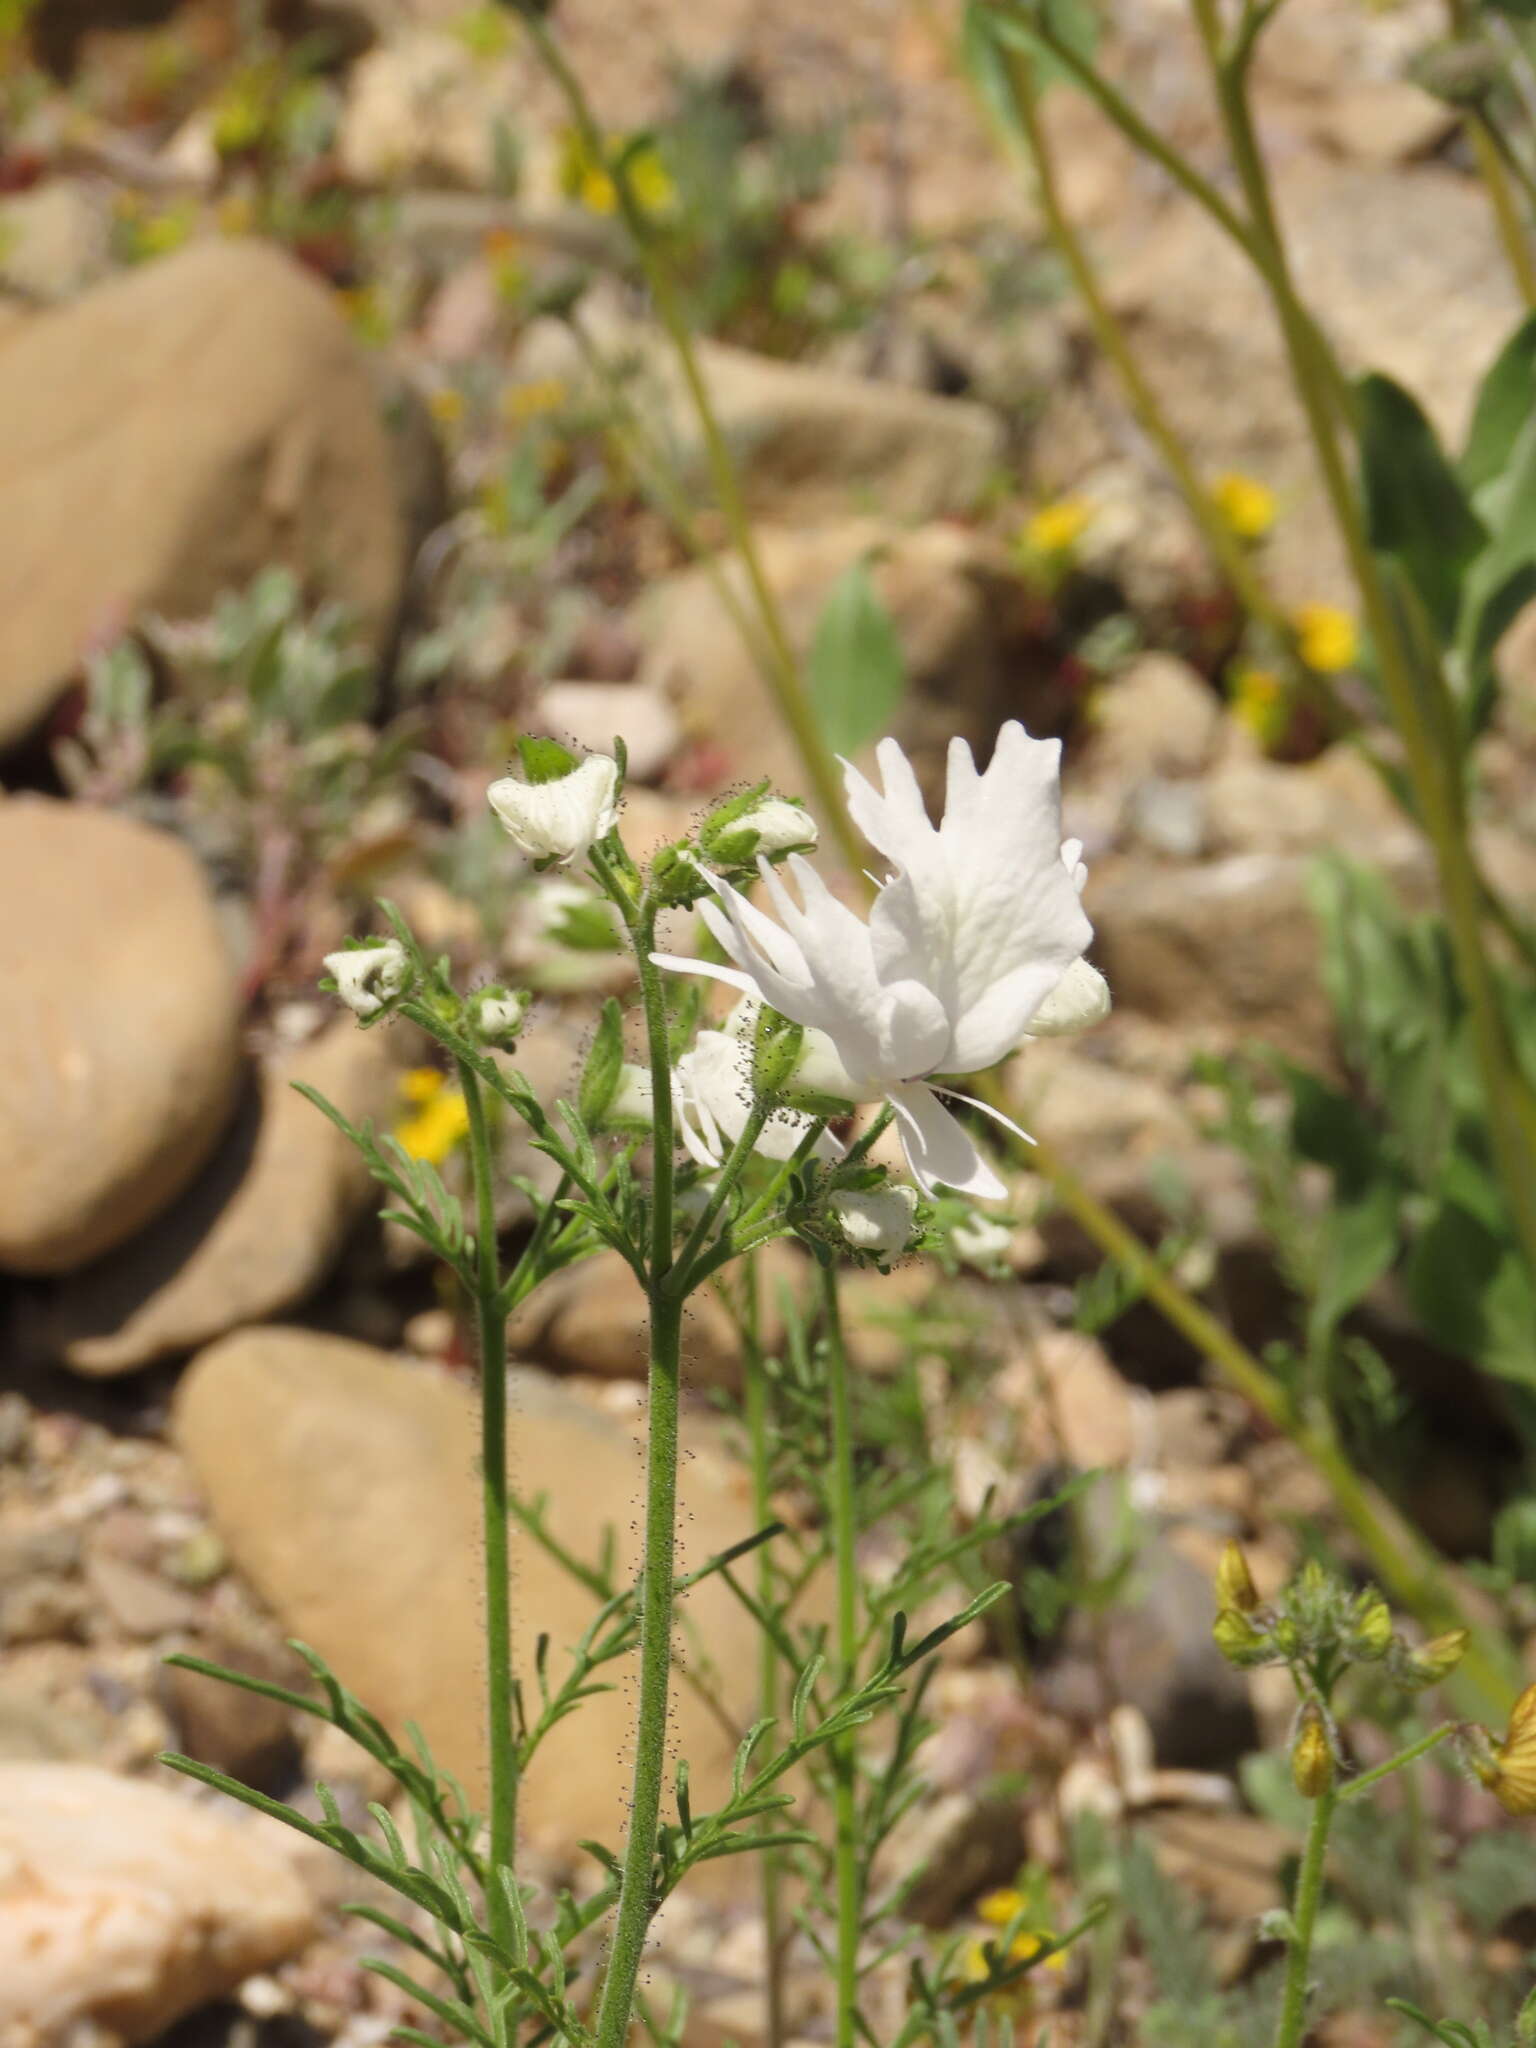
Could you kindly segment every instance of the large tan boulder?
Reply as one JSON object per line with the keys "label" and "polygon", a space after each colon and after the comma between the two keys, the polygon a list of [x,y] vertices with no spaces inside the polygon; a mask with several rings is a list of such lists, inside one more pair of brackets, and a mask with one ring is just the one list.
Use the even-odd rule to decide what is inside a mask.
{"label": "large tan boulder", "polygon": [[269,1063],[209,1166],[147,1230],[68,1281],[46,1314],[47,1349],[80,1372],[99,1376],[122,1373],[197,1347],[237,1327],[283,1313],[305,1300],[330,1269],[351,1227],[376,1198],[383,1199],[358,1151],[294,1084],[313,1086],[354,1123],[371,1118],[387,1124],[395,1099],[396,1070],[386,1035],[359,1031],[349,1016],[290,1057]]}
{"label": "large tan boulder", "polygon": [[196,859],[178,839],[122,815],[30,796],[0,801],[0,1148],[0,1269],[39,1274],[71,1271],[129,1238],[179,1194],[213,1151],[233,1103],[240,1075],[240,999],[233,965],[210,891]]}
{"label": "large tan boulder", "polygon": [[37,723],[89,646],[149,610],[191,616],[271,562],[288,562],[312,586],[354,606],[363,628],[381,636],[394,618],[403,574],[404,541],[387,437],[365,361],[326,290],[279,252],[256,241],[207,241],[122,276],[68,304],[10,324],[0,334],[0,448],[5,449],[5,490],[0,499],[0,745]]}
{"label": "large tan boulder", "polygon": [[[419,1722],[439,1762],[463,1778],[475,1799],[485,1795],[485,1728],[481,1651],[483,1618],[476,1400],[470,1387],[354,1342],[294,1328],[264,1328],[230,1336],[196,1359],[179,1391],[173,1424],[235,1563],[292,1633],[309,1643],[392,1729]],[[637,1438],[533,1370],[512,1376],[509,1474],[522,1496],[547,1495],[549,1527],[576,1557],[595,1563],[607,1527],[616,1533],[618,1574],[625,1582],[637,1569],[643,1455]],[[559,1726],[534,1763],[520,1798],[521,1825],[537,1844],[562,1853],[587,1836],[615,1843],[622,1833],[633,1703],[633,1658],[602,1673],[617,1684]],[[528,1535],[513,1529],[514,1661],[532,1699],[534,1648],[541,1631],[551,1635],[550,1679],[565,1675],[565,1654],[594,1614],[595,1600]],[[756,1631],[724,1585],[711,1579],[681,1602],[680,1641],[692,1666],[708,1669],[730,1715],[750,1724],[756,1667]],[[751,1529],[747,1477],[702,1444],[693,1444],[682,1471],[681,1564],[692,1569]],[[674,1686],[671,1748],[691,1762],[696,1811],[721,1794],[733,1745],[714,1714],[680,1675]]]}
{"label": "large tan boulder", "polygon": [[134,2043],[152,2039],[178,2018],[292,1954],[317,1931],[309,1892],[267,1834],[268,1822],[252,1823],[156,1784],[131,1781],[81,1763],[0,1763],[0,2048],[59,2048],[71,2040]]}

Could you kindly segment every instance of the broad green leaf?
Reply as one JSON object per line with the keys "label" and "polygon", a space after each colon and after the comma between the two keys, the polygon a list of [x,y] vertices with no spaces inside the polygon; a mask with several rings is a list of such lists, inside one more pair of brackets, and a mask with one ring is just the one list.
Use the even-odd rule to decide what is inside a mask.
{"label": "broad green leaf", "polygon": [[1372,549],[1397,561],[1443,643],[1448,643],[1456,630],[1463,574],[1488,537],[1441,449],[1430,422],[1410,392],[1383,375],[1372,373],[1359,381],[1359,440],[1368,534]]}
{"label": "broad green leaf", "polygon": [[811,700],[829,748],[836,754],[850,755],[887,730],[907,680],[905,659],[894,622],[874,586],[865,562],[854,563],[834,584],[823,607],[809,653],[808,672]]}
{"label": "broad green leaf", "polygon": [[1485,490],[1482,501],[1492,530],[1492,541],[1484,548],[1466,579],[1456,644],[1468,679],[1475,685],[1513,619],[1536,591],[1536,417],[1533,413],[1517,436],[1515,446],[1495,487]]}
{"label": "broad green leaf", "polygon": [[1536,312],[1524,317],[1498,354],[1479,387],[1465,449],[1456,467],[1463,489],[1473,498],[1505,470],[1520,434],[1536,408]]}
{"label": "broad green leaf", "polygon": [[1501,1378],[1536,1387],[1536,1293],[1519,1249],[1451,1200],[1440,1203],[1410,1252],[1403,1276],[1413,1308],[1432,1337],[1460,1356]]}

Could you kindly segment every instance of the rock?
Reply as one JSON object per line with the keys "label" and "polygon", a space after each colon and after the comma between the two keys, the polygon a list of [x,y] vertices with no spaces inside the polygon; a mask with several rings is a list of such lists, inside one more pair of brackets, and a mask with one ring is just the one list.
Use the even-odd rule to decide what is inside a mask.
{"label": "rock", "polygon": [[1221,725],[1221,702],[1212,688],[1189,664],[1170,654],[1148,652],[1140,655],[1093,696],[1090,709],[1090,735],[1081,770],[1086,776],[1175,778],[1196,775],[1208,765],[1215,752]]}
{"label": "rock", "polygon": [[1033,1467],[1063,1460],[1084,1470],[1126,1466],[1148,1432],[1144,1420],[1138,1429],[1137,1402],[1146,1403],[1115,1370],[1094,1338],[1071,1330],[1046,1329],[1032,1341],[1025,1356],[1006,1367],[994,1384],[998,1397],[1008,1402],[1020,1416],[1019,1458]]}
{"label": "rock", "polygon": [[[469,1388],[419,1367],[399,1366],[369,1347],[296,1329],[265,1329],[232,1335],[196,1359],[178,1392],[174,1427],[235,1561],[288,1631],[309,1642],[396,1732],[417,1720],[440,1762],[484,1798],[483,1704],[478,1676],[482,1632],[476,1402]],[[642,1456],[636,1439],[538,1373],[512,1376],[510,1465],[514,1488],[547,1496],[550,1528],[581,1559],[596,1560],[606,1525],[614,1527],[620,1581],[635,1572]],[[630,1662],[607,1670],[620,1689],[594,1698],[557,1730],[528,1773],[521,1810],[530,1844],[568,1852],[583,1836],[615,1841],[622,1827],[633,1679]],[[593,1600],[528,1537],[514,1530],[514,1654],[522,1681],[532,1686],[534,1645],[541,1630],[552,1635],[552,1674],[594,1610]],[[698,1443],[683,1464],[682,1563],[693,1568],[752,1527],[745,1477]],[[757,1634],[727,1590],[710,1580],[683,1602],[684,1629],[696,1624],[730,1712],[750,1721]],[[725,1785],[732,1745],[689,1684],[675,1686],[672,1742],[693,1766],[695,1809],[703,1809]]]}
{"label": "rock", "polygon": [[611,752],[615,736],[622,738],[628,750],[628,778],[642,782],[654,781],[668,764],[680,743],[681,729],[675,710],[664,694],[654,687],[623,682],[567,681],[548,684],[539,698],[530,728],[570,741],[583,750]]}
{"label": "rock", "polygon": [[[1308,895],[1309,857],[1252,852],[1191,867],[1127,861],[1104,862],[1092,874],[1086,901],[1096,929],[1095,959],[1108,980],[1117,1004],[1186,1029],[1209,1027],[1227,1039],[1258,1039],[1313,1065],[1331,1061],[1335,1047],[1331,1009],[1319,975],[1319,938]],[[1424,870],[1424,851],[1406,835],[1392,844],[1398,858],[1387,862],[1390,872]]]}
{"label": "rock", "polygon": [[309,1896],[288,1864],[254,1829],[165,1789],[73,1763],[5,1763],[0,1775],[0,2038],[9,2044],[56,2044],[84,2033],[129,2044],[149,2040],[182,2015],[236,1987],[246,1976],[283,1960],[313,1935],[316,1920]]}
{"label": "rock", "polygon": [[313,1086],[351,1120],[387,1120],[396,1106],[393,1048],[384,1034],[361,1032],[345,1017],[308,1046],[268,1067],[211,1164],[147,1230],[70,1280],[45,1312],[45,1335],[51,1353],[84,1374],[109,1375],[139,1368],[159,1358],[187,1352],[238,1326],[276,1316],[305,1300],[328,1272],[350,1231],[378,1193],[357,1151],[294,1084]]}
{"label": "rock", "polygon": [[[930,768],[956,732],[987,750],[1003,718],[1019,715],[1037,735],[1062,730],[1070,708],[1055,663],[1033,641],[1034,602],[1002,547],[955,525],[941,524],[905,531],[880,521],[858,520],[818,530],[763,530],[758,536],[765,574],[782,606],[790,638],[802,654],[810,645],[826,599],[837,577],[861,559],[869,559],[872,581],[896,623],[909,681],[892,723],[899,737]],[[723,753],[722,781],[770,776],[790,794],[808,795],[805,778],[765,683],[719,596],[711,572],[696,566],[656,586],[637,609],[636,624],[648,648],[641,676],[668,685],[691,735],[712,741]],[[746,587],[736,562],[720,562],[718,572],[743,597]]]}
{"label": "rock", "polygon": [[116,1628],[129,1637],[152,1641],[188,1627],[196,1617],[197,1607],[188,1594],[142,1566],[97,1549],[88,1558],[85,1575],[87,1588]]}
{"label": "rock", "polygon": [[986,1789],[951,1790],[908,1809],[881,1845],[876,1869],[887,1882],[901,1885],[904,1916],[927,1928],[948,1928],[969,1902],[990,1890],[1013,1881],[1025,1856],[1022,1803],[1018,1795]]}
{"label": "rock", "polygon": [[7,989],[0,1030],[0,1267],[31,1275],[72,1271],[127,1239],[186,1188],[218,1142],[239,1083],[240,1007],[236,978],[211,895],[196,861],[178,840],[122,815],[30,797],[0,799],[0,983]]}
{"label": "rock", "polygon": [[427,28],[407,28],[366,53],[353,69],[337,144],[346,177],[363,185],[442,184],[481,187],[497,182],[501,163],[512,163],[517,111],[504,68],[480,63],[462,40]]}
{"label": "rock", "polygon": [[0,200],[0,290],[14,293],[26,300],[48,304],[71,297],[107,274],[110,266],[109,218],[102,195],[79,180],[51,177],[33,188]]}
{"label": "rock", "polygon": [[0,745],[20,737],[42,717],[88,648],[149,610],[191,617],[274,561],[291,564],[310,588],[346,602],[365,631],[381,641],[393,623],[402,586],[404,547],[388,446],[365,361],[325,290],[279,252],[254,240],[206,241],[124,274],[66,305],[25,319],[0,332],[0,444],[7,450],[7,488],[0,514]]}
{"label": "rock", "polygon": [[[258,1790],[276,1794],[292,1780],[300,1757],[294,1730],[295,1712],[280,1702],[173,1663],[161,1666],[160,1693],[183,1753],[221,1771]],[[259,1679],[294,1684],[294,1672],[270,1669],[270,1659],[255,1656],[238,1645],[218,1640],[196,1649],[207,1660]]]}
{"label": "rock", "polygon": [[1405,80],[1372,78],[1345,87],[1318,109],[1314,129],[1343,155],[1376,166],[1402,165],[1433,154],[1459,126],[1458,110]]}
{"label": "rock", "polygon": [[[981,405],[804,363],[790,363],[707,339],[698,344],[699,363],[752,515],[786,525],[836,521],[874,505],[891,521],[916,523],[973,512],[1003,460],[1005,441],[1001,420]],[[606,355],[629,380],[629,394],[691,484],[707,484],[708,467],[691,403],[669,346],[647,330],[605,321],[599,339]],[[512,389],[554,377],[582,390],[591,378],[566,327],[548,320],[533,327],[512,364]]]}
{"label": "rock", "polygon": [[9,1585],[0,1599],[0,1640],[9,1645],[78,1640],[83,1634],[90,1603],[78,1582],[51,1575],[42,1574]]}
{"label": "rock", "polygon": [[1384,846],[1406,861],[1409,846],[1402,813],[1380,778],[1356,749],[1340,742],[1306,765],[1292,766],[1269,761],[1245,745],[1229,744],[1203,785],[1209,844],[1217,852],[1291,853],[1305,850],[1343,852],[1378,861]]}

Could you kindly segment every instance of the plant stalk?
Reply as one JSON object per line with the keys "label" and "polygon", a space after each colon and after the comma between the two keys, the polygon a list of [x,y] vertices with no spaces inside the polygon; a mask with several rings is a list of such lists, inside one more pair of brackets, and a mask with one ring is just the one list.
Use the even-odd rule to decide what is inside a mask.
{"label": "plant stalk", "polygon": [[1297,1885],[1281,2015],[1274,2048],[1299,2048],[1305,2035],[1312,1948],[1317,1916],[1322,1894],[1327,1847],[1338,1794],[1330,1787],[1315,1800]]}
{"label": "plant stalk", "polygon": [[502,1303],[489,1129],[478,1077],[466,1061],[455,1059],[467,1115],[476,1208],[476,1302],[481,1390],[481,1459],[490,1776],[490,1823],[486,1893],[491,1932],[498,1941],[511,1943],[511,1912],[497,1873],[514,1868],[518,1774],[511,1654],[511,1607],[508,1488],[506,1312]]}
{"label": "plant stalk", "polygon": [[632,918],[653,1089],[654,1164],[648,1289],[650,1317],[646,1497],[640,1596],[640,1663],[632,1798],[612,1944],[599,2003],[595,2037],[599,2048],[625,2048],[642,1957],[653,1909],[652,1880],[666,1762],[674,1592],[682,1297],[672,1283],[674,1142],[670,1055],[660,974],[650,958],[655,938],[655,911],[647,908]]}
{"label": "plant stalk", "polygon": [[[831,1396],[832,1454],[830,1493],[836,1591],[836,1638],[842,1688],[851,1688],[857,1678],[859,1586],[856,1548],[857,1526],[851,1398],[835,1268],[829,1264],[819,1268],[824,1318],[823,1336]],[[829,1752],[834,1788],[834,1860],[837,1928],[835,2040],[838,2048],[854,2048],[858,2038],[859,1951],[862,1913],[859,1857],[855,1734],[839,1736]]]}
{"label": "plant stalk", "polygon": [[[745,1412],[749,1441],[755,1527],[764,1528],[774,1519],[769,1437],[770,1425],[767,1376],[761,1345],[761,1286],[758,1260],[754,1254],[744,1261],[745,1311],[744,1324]],[[782,1853],[770,1843],[759,1852],[759,1871],[765,1947],[764,2048],[781,2048],[786,2036],[784,2003]],[[759,1631],[759,1718],[774,1721],[780,1712],[779,1655],[772,1631]],[[757,1600],[764,1613],[772,1613],[776,1596],[775,1571],[770,1545],[762,1544],[757,1551]],[[775,1815],[766,1814],[759,1830],[771,1838],[777,1826]]]}

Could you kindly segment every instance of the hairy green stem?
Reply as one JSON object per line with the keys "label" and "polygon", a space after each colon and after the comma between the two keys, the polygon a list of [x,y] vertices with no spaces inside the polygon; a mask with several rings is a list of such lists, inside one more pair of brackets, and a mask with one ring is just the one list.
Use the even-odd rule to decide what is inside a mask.
{"label": "hairy green stem", "polygon": [[1256,229],[1262,273],[1268,286],[1327,494],[1368,624],[1385,695],[1402,742],[1422,822],[1436,861],[1441,895],[1485,1099],[1495,1164],[1526,1259],[1536,1273],[1536,1179],[1523,1132],[1526,1089],[1513,1057],[1482,935],[1483,885],[1470,849],[1457,757],[1437,742],[1436,723],[1449,694],[1440,670],[1418,676],[1367,534],[1358,496],[1342,450],[1332,396],[1338,368],[1298,297],[1248,104],[1245,66],[1222,58],[1214,0],[1191,0],[1210,58],[1217,98],[1242,190]]}
{"label": "hairy green stem", "polygon": [[1455,1723],[1446,1723],[1429,1732],[1381,1764],[1346,1783],[1338,1792],[1339,1799],[1346,1802],[1360,1796],[1383,1780],[1426,1755],[1455,1732]]}
{"label": "hairy green stem", "polygon": [[1281,2012],[1274,2048],[1299,2048],[1305,2033],[1313,1939],[1322,1893],[1327,1846],[1338,1795],[1330,1787],[1315,1800],[1297,1884]]}
{"label": "hairy green stem", "polygon": [[493,1937],[505,1943],[512,1939],[511,1913],[498,1873],[514,1868],[518,1783],[517,1745],[513,1714],[508,1486],[506,1312],[502,1302],[489,1128],[478,1076],[465,1060],[455,1062],[467,1115],[476,1210],[476,1301],[481,1389],[481,1460],[490,1776],[490,1827],[488,1851],[487,1906]]}
{"label": "hairy green stem", "polygon": [[1134,351],[1101,288],[1082,241],[1061,198],[1050,140],[1040,113],[1034,63],[1026,54],[1013,52],[1005,65],[1010,95],[1034,171],[1048,234],[1071,278],[1101,353],[1119,378],[1136,421],[1175,484],[1211,556],[1245,610],[1289,641],[1293,634],[1285,616],[1262,583],[1244,546],[1204,487],[1183,444],[1141,368]]}
{"label": "hairy green stem", "polygon": [[[761,1343],[761,1283],[757,1257],[750,1255],[744,1263],[745,1312],[744,1327],[745,1411],[749,1443],[755,1527],[764,1528],[774,1519],[767,1373]],[[785,2039],[782,1871],[782,1854],[770,1841],[758,1858],[765,1947],[764,2048],[780,2048]],[[780,1708],[779,1652],[772,1630],[759,1631],[758,1715],[765,1721],[777,1721]],[[772,1613],[777,1595],[772,1546],[764,1544],[756,1552],[758,1605],[764,1613]],[[768,1813],[759,1822],[759,1831],[771,1838],[779,1825],[776,1814]]]}
{"label": "hairy green stem", "polygon": [[653,1094],[653,1151],[651,1238],[648,1271],[650,1343],[645,1516],[640,1594],[640,1666],[631,1806],[613,1937],[598,2008],[597,2048],[622,2048],[628,2035],[645,1941],[653,1911],[653,1869],[665,1773],[674,1595],[682,1295],[673,1283],[674,1126],[666,1013],[659,972],[650,958],[655,938],[655,910],[648,907],[629,915],[640,980]]}
{"label": "hairy green stem", "polygon": [[[857,1680],[859,1588],[856,1548],[857,1524],[851,1398],[835,1268],[829,1264],[820,1267],[823,1314],[823,1336],[831,1396],[832,1448],[830,1495],[836,1591],[836,1634],[841,1686],[849,1690]],[[856,1736],[851,1732],[838,1738],[829,1750],[834,1789],[834,1861],[837,1927],[835,2040],[838,2048],[854,2048],[858,2037],[858,1962],[862,1913],[857,1811]]]}
{"label": "hairy green stem", "polygon": [[566,101],[584,148],[607,169],[650,290],[655,310],[676,357],[701,434],[711,482],[761,620],[768,659],[764,676],[803,760],[816,799],[838,839],[844,855],[857,870],[866,856],[842,806],[840,777],[807,692],[798,659],[762,563],[736,469],[709,392],[687,316],[643,205],[637,200],[626,164],[612,159],[583,88],[543,21],[530,12],[523,17],[535,49]]}

